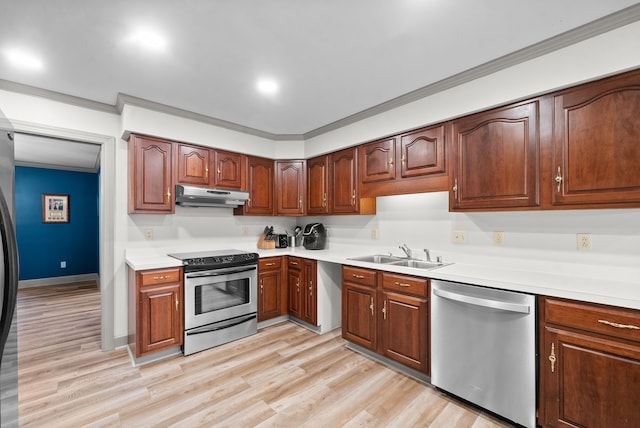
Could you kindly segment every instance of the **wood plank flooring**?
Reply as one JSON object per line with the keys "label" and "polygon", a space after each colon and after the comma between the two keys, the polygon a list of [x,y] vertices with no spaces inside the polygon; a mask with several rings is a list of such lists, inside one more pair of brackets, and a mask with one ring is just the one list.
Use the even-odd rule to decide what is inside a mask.
{"label": "wood plank flooring", "polygon": [[257,335],[186,357],[175,357],[136,368],[132,367],[126,349],[100,352],[100,296],[94,283],[80,283],[22,289],[18,293],[18,330],[20,426],[25,427],[236,427],[408,427],[418,426],[474,428],[505,427],[511,426],[451,398],[430,387],[345,348],[339,329],[321,336],[288,322],[263,329]]}

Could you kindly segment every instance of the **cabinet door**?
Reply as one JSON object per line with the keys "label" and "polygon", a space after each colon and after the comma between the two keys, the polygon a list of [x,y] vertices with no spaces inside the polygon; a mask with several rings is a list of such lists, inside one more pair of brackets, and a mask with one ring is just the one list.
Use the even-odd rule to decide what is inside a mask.
{"label": "cabinet door", "polygon": [[182,345],[183,339],[182,284],[169,284],[169,285],[141,288],[139,294],[139,308],[138,312],[139,320],[139,342],[138,347],[140,356],[167,348]]}
{"label": "cabinet door", "polygon": [[300,159],[295,161],[276,161],[276,214],[281,215],[300,215],[304,214],[305,168],[305,163]]}
{"label": "cabinet door", "polygon": [[278,269],[277,271],[271,271],[261,272],[259,275],[259,289],[258,312],[258,321],[262,321],[282,315],[281,312],[281,288],[282,286],[281,273]]}
{"label": "cabinet door", "polygon": [[176,149],[177,183],[184,184],[188,184],[201,185],[205,186],[209,185],[209,167],[211,160],[211,151],[208,149],[179,143],[175,145]]}
{"label": "cabinet door", "polygon": [[391,292],[383,291],[382,296],[382,340],[383,354],[387,357],[423,373],[429,374],[429,367],[427,357],[427,345],[429,341],[428,332],[427,303],[425,299]]}
{"label": "cabinet door", "polygon": [[304,289],[302,305],[302,319],[306,322],[314,326],[317,326],[317,284],[316,280],[317,276],[317,263],[315,260],[303,259],[303,272],[302,277],[304,280],[305,289]]}
{"label": "cabinet door", "polygon": [[638,407],[638,394],[640,382],[640,347],[626,343],[548,327],[544,331],[543,346],[541,358],[541,405],[539,423],[547,427],[573,427],[577,426],[599,428],[617,427],[628,428],[640,426],[640,411]]}
{"label": "cabinet door", "polygon": [[329,214],[329,204],[328,200],[330,196],[328,166],[328,155],[318,157],[307,160],[307,190],[306,194],[307,206],[307,214]]}
{"label": "cabinet door", "polygon": [[367,183],[390,180],[394,180],[396,176],[396,165],[394,160],[395,156],[395,138],[389,138],[362,145],[359,149],[359,169],[361,176],[361,183]]}
{"label": "cabinet door", "polygon": [[400,141],[400,174],[402,178],[416,177],[433,174],[440,174],[445,172],[445,154],[444,125],[421,130],[402,135]]}
{"label": "cabinet door", "polygon": [[297,269],[289,269],[288,272],[289,307],[288,309],[289,315],[293,316],[299,319],[303,319],[302,312],[302,293],[304,286],[302,275],[302,271]]}
{"label": "cabinet door", "polygon": [[144,137],[132,135],[129,145],[129,162],[130,168],[129,181],[129,213],[160,213],[165,214],[174,212],[174,205],[172,195],[172,143],[170,142],[148,137]]}
{"label": "cabinet door", "polygon": [[534,101],[477,114],[454,121],[452,127],[450,208],[454,210],[529,207],[537,206],[539,202],[538,181],[539,134],[538,129],[538,101]]}
{"label": "cabinet door", "polygon": [[607,79],[554,95],[553,161],[551,174],[553,190],[552,203],[556,205],[585,204],[594,205],[633,203],[636,207],[640,201],[640,174],[638,170],[640,161],[640,73],[633,72],[618,77]]}
{"label": "cabinet door", "polygon": [[342,285],[342,337],[346,340],[361,346],[375,351],[377,347],[377,314],[376,289],[346,281]]}
{"label": "cabinet door", "polygon": [[243,155],[236,153],[217,150],[215,152],[215,167],[212,171],[214,175],[214,180],[212,180],[212,185],[221,188],[238,189],[242,189],[243,163]]}
{"label": "cabinet door", "polygon": [[269,159],[247,156],[247,189],[249,193],[249,198],[244,207],[243,214],[262,215],[273,215],[273,189],[274,167],[274,161]]}
{"label": "cabinet door", "polygon": [[330,183],[333,190],[332,198],[330,198],[331,206],[330,212],[334,214],[347,214],[358,213],[359,209],[359,198],[357,186],[357,148],[350,148],[330,154]]}

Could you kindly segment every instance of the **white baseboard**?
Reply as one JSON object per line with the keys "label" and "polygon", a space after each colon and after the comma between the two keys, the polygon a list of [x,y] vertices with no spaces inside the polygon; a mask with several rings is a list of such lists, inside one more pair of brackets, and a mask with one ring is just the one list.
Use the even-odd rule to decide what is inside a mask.
{"label": "white baseboard", "polygon": [[55,285],[91,281],[95,281],[99,284],[99,276],[98,273],[88,274],[54,277],[48,278],[44,278],[29,280],[20,280],[18,284],[18,288],[24,288],[42,286]]}

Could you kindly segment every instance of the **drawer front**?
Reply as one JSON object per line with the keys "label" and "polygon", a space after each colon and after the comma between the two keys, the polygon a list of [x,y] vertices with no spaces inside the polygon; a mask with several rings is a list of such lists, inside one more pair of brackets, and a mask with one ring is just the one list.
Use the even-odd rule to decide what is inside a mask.
{"label": "drawer front", "polygon": [[428,279],[424,278],[420,278],[403,275],[399,275],[385,272],[383,275],[383,288],[386,289],[393,290],[405,293],[417,295],[424,297],[428,297]]}
{"label": "drawer front", "polygon": [[282,257],[271,257],[269,258],[259,259],[258,266],[259,264],[259,271],[273,270],[277,270],[281,269],[282,261]]}
{"label": "drawer front", "polygon": [[288,267],[294,269],[302,269],[302,259],[298,257],[294,257],[290,256],[288,258]]}
{"label": "drawer front", "polygon": [[356,283],[372,287],[376,287],[376,271],[368,269],[364,269],[355,267],[347,266],[343,266],[343,281],[347,281]]}
{"label": "drawer front", "polygon": [[140,284],[141,286],[145,286],[161,284],[174,283],[180,282],[180,279],[182,275],[182,268],[176,268],[174,269],[152,270],[139,272]]}
{"label": "drawer front", "polygon": [[545,298],[545,322],[553,323],[625,339],[640,342],[640,311],[629,309],[550,298]]}

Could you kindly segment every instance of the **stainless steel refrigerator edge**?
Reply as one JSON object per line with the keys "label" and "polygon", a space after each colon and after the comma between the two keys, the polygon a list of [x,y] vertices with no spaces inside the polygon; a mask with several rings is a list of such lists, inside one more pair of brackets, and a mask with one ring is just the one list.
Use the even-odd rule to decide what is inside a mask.
{"label": "stainless steel refrigerator edge", "polygon": [[2,278],[2,292],[0,296],[1,315],[0,320],[0,353],[1,357],[0,372],[0,426],[6,428],[18,426],[18,390],[17,329],[15,307],[18,278],[18,270],[17,247],[15,236],[14,172],[14,155],[13,132],[12,126],[0,110],[0,233],[1,237],[0,246],[0,252],[2,256],[0,263],[0,278]]}

